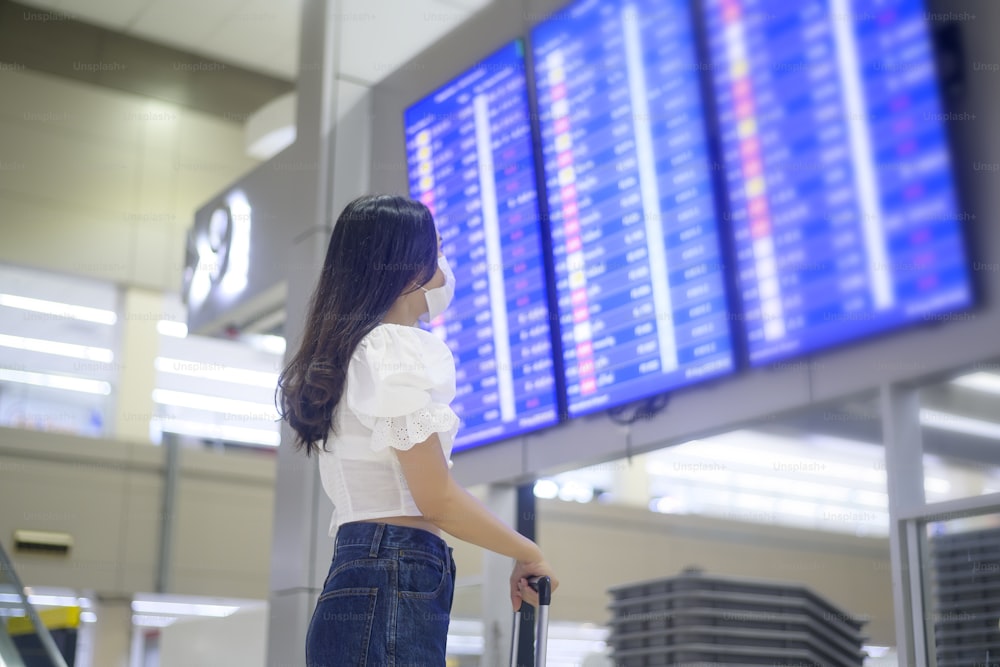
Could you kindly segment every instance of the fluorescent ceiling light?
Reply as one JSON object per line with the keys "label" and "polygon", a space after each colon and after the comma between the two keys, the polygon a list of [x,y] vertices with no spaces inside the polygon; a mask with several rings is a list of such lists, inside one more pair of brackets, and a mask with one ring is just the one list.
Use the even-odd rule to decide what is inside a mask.
{"label": "fluorescent ceiling light", "polygon": [[107,382],[70,376],[56,375],[6,369],[0,369],[0,382],[5,381],[31,385],[41,387],[101,395],[110,395],[112,386]]}
{"label": "fluorescent ceiling light", "polygon": [[166,373],[181,375],[207,380],[219,381],[274,389],[277,384],[278,374],[274,372],[257,371],[240,368],[225,367],[221,364],[192,361],[161,357],[157,357],[154,362],[156,370]]}
{"label": "fluorescent ceiling light", "polygon": [[247,427],[231,426],[223,426],[215,424],[185,420],[165,419],[156,417],[151,420],[151,425],[157,427],[163,432],[202,438],[207,438],[235,442],[256,444],[277,447],[280,443],[280,432]]}
{"label": "fluorescent ceiling light", "polygon": [[220,605],[144,600],[134,600],[131,605],[134,612],[140,614],[191,616],[216,617],[225,617],[229,616],[238,610],[240,606],[232,605]]}
{"label": "fluorescent ceiling light", "polygon": [[930,477],[925,477],[924,484],[925,490],[934,493],[948,493],[951,489],[951,485],[949,481],[945,479]]}
{"label": "fluorescent ceiling light", "polygon": [[296,116],[297,94],[293,91],[272,100],[249,116],[244,126],[246,151],[250,155],[261,161],[268,160],[295,141],[296,133]]}
{"label": "fluorescent ceiling light", "polygon": [[132,624],[137,627],[150,627],[163,628],[169,626],[178,620],[178,617],[171,617],[148,615],[133,614],[132,619]]}
{"label": "fluorescent ceiling light", "polygon": [[1000,394],[1000,375],[984,372],[977,372],[951,380],[951,384],[978,391],[995,394]]}
{"label": "fluorescent ceiling light", "polygon": [[284,337],[270,334],[251,334],[246,336],[247,342],[256,349],[272,354],[281,355],[285,353],[287,345]]}
{"label": "fluorescent ceiling light", "polygon": [[777,513],[782,514],[800,516],[808,518],[817,518],[819,514],[819,507],[816,503],[788,498],[778,498]]}
{"label": "fluorescent ceiling light", "polygon": [[226,413],[234,417],[250,419],[250,418],[272,420],[277,420],[279,416],[274,405],[234,399],[222,398],[215,396],[170,390],[157,389],[153,390],[153,402],[160,404],[216,412]]}
{"label": "fluorescent ceiling light", "polygon": [[278,128],[259,138],[251,144],[247,146],[247,152],[252,156],[259,160],[265,160],[269,159],[289,146],[295,141],[297,133],[295,125]]}
{"label": "fluorescent ceiling light", "polygon": [[594,492],[593,488],[586,484],[571,479],[565,481],[560,487],[558,494],[559,498],[564,501],[575,501],[581,503],[585,503],[590,502],[593,498]]}
{"label": "fluorescent ceiling light", "polygon": [[8,294],[0,294],[0,306],[47,314],[70,319],[74,319],[108,325],[114,325],[118,319],[114,311],[74,305],[58,302],[25,297]]}
{"label": "fluorescent ceiling light", "polygon": [[884,484],[884,471],[877,470],[872,462],[860,461],[856,464],[816,458],[807,446],[795,445],[788,447],[781,441],[764,442],[756,440],[748,440],[747,445],[743,447],[700,440],[695,447],[687,443],[669,449],[656,458],[651,457],[647,467],[648,474],[671,478],[709,479],[720,477],[728,473],[738,474],[742,473],[762,475],[778,483],[792,475],[799,475],[804,479],[814,480],[843,479],[853,486],[859,482],[874,484]]}
{"label": "fluorescent ceiling light", "polygon": [[1000,423],[993,422],[977,419],[931,409],[923,408],[920,412],[920,423],[925,427],[962,433],[992,439],[1000,440]]}
{"label": "fluorescent ceiling light", "polygon": [[0,334],[0,346],[23,350],[106,363],[111,363],[115,357],[110,349],[66,343],[57,342],[48,340]]}
{"label": "fluorescent ceiling light", "polygon": [[554,480],[543,479],[537,481],[533,487],[533,492],[534,496],[545,499],[553,499],[557,497],[559,493],[559,486]]}
{"label": "fluorescent ceiling light", "polygon": [[857,490],[855,497],[855,502],[861,505],[876,507],[885,510],[888,506],[888,497],[887,493],[881,492],[862,490]]}
{"label": "fluorescent ceiling light", "polygon": [[90,605],[88,600],[72,596],[46,595],[33,594],[27,598],[32,605],[41,606],[76,607],[89,608]]}
{"label": "fluorescent ceiling light", "polygon": [[187,323],[168,320],[159,320],[157,323],[157,331],[162,335],[180,338],[185,338],[188,333]]}
{"label": "fluorescent ceiling light", "polygon": [[660,498],[651,500],[649,504],[649,509],[657,513],[668,514],[681,513],[683,509],[683,504],[676,498],[669,496],[665,496]]}

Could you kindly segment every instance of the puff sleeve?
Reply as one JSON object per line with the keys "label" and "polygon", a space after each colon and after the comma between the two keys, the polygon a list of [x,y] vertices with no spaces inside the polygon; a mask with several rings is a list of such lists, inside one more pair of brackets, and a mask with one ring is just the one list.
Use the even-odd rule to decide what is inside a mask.
{"label": "puff sleeve", "polygon": [[433,433],[438,433],[448,455],[460,421],[449,405],[455,396],[455,370],[454,359],[447,345],[431,333],[415,327],[383,324],[377,327],[358,345],[349,364],[346,391],[346,405],[364,426],[372,430],[372,450],[378,451],[391,447],[404,451],[425,440]]}

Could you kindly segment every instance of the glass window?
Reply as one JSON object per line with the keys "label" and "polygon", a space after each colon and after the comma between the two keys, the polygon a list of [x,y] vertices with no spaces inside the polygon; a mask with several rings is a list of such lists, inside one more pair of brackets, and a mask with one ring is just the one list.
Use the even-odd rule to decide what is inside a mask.
{"label": "glass window", "polygon": [[183,306],[174,297],[168,304],[167,313],[173,315],[159,325],[159,353],[155,360],[154,418],[151,423],[151,439],[158,444],[166,432],[190,443],[277,447],[280,439],[278,416],[275,406],[275,389],[283,361],[284,339],[273,335],[246,335],[231,340],[186,334]]}
{"label": "glass window", "polygon": [[108,424],[111,420],[119,368],[118,289],[112,284],[0,264],[0,425],[97,437],[108,434]]}

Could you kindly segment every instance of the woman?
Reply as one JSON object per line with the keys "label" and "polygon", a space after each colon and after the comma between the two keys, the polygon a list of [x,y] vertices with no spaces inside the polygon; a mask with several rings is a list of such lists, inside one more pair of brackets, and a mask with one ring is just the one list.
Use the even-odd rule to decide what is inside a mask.
{"label": "woman", "polygon": [[451,549],[441,537],[441,532],[516,559],[510,582],[511,601],[515,611],[523,601],[537,605],[537,594],[526,585],[529,576],[548,575],[558,585],[538,546],[506,525],[451,478],[449,458],[459,419],[448,405],[455,395],[455,366],[450,350],[441,340],[417,326],[418,318],[433,319],[448,307],[455,285],[429,210],[420,203],[400,196],[373,195],[359,198],[345,208],[334,228],[299,350],[279,377],[282,416],[296,432],[296,444],[308,454],[317,453],[323,485],[335,508],[329,534],[335,537],[333,561],[311,621],[306,645],[308,667],[370,665],[444,666],[447,632],[456,572]]}

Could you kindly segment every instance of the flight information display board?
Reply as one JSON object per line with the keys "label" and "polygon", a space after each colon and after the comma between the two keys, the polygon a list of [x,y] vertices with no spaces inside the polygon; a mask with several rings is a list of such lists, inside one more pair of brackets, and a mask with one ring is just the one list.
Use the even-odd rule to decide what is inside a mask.
{"label": "flight information display board", "polygon": [[457,396],[452,406],[462,421],[454,450],[482,444],[557,423],[559,415],[538,197],[522,41],[514,41],[404,111],[410,195],[430,207],[442,238],[442,250],[453,267],[457,285],[453,304],[429,327],[452,349],[457,365]]}
{"label": "flight information display board", "polygon": [[717,103],[740,290],[750,363],[757,365],[817,349],[968,306],[972,299],[960,217],[957,205],[930,40],[921,0],[795,0],[703,0],[713,83]]}
{"label": "flight information display board", "polygon": [[586,0],[575,2],[532,29],[532,50],[552,240],[569,417],[647,397],[733,371],[733,357],[695,45],[688,0]]}

